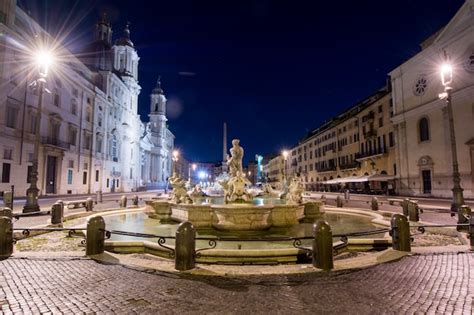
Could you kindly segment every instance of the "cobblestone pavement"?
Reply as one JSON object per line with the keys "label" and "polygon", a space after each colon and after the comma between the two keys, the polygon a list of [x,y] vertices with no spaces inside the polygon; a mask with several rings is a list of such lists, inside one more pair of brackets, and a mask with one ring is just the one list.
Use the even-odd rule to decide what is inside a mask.
{"label": "cobblestone pavement", "polygon": [[67,313],[123,313],[154,314],[181,313],[248,314],[273,312],[279,314],[314,313],[355,314],[443,313],[468,314],[473,313],[474,281],[474,253],[446,253],[444,254],[415,255],[394,263],[386,264],[363,270],[340,273],[320,273],[283,276],[261,276],[237,278],[182,276],[136,270],[117,265],[102,265],[86,258],[30,259],[11,258],[0,262],[0,308],[5,314],[18,313],[62,312]]}

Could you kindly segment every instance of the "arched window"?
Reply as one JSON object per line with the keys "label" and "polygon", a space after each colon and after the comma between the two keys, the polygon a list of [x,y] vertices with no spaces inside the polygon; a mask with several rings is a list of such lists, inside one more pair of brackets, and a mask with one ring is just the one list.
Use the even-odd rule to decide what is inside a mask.
{"label": "arched window", "polygon": [[418,124],[419,128],[419,136],[420,142],[427,141],[430,139],[429,130],[429,123],[427,118],[425,117],[424,117],[420,119]]}
{"label": "arched window", "polygon": [[117,142],[117,138],[115,134],[112,136],[111,145],[111,153],[113,160],[116,160],[118,157]]}

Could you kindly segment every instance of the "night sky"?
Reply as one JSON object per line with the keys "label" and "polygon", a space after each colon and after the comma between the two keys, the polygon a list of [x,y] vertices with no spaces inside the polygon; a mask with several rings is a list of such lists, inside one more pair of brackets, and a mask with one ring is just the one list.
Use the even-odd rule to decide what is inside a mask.
{"label": "night sky", "polygon": [[65,43],[73,51],[78,51],[92,36],[92,26],[104,10],[113,24],[114,39],[120,35],[126,20],[130,21],[131,36],[140,57],[139,79],[142,90],[139,101],[139,110],[143,120],[148,120],[149,96],[158,75],[162,75],[162,85],[168,99],[169,126],[176,137],[176,145],[190,161],[220,161],[222,154],[222,123],[227,122],[229,139],[239,138],[246,152],[246,161],[252,159],[256,153],[267,154],[291,147],[309,131],[383,86],[387,79],[387,73],[419,51],[419,43],[446,24],[464,2],[463,0],[331,1],[272,1],[268,0],[204,1],[110,1],[18,0],[22,7],[26,8],[54,35],[62,29],[72,30]]}

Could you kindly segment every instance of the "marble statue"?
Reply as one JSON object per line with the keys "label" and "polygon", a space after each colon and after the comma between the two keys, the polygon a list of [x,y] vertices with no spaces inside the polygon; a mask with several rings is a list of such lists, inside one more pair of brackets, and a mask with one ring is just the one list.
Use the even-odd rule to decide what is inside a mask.
{"label": "marble statue", "polygon": [[303,201],[304,184],[296,177],[293,177],[288,188],[288,193],[286,194],[286,198],[288,202],[288,203],[297,204],[301,204]]}
{"label": "marble statue", "polygon": [[190,195],[192,197],[205,197],[206,195],[202,189],[201,185],[199,184],[198,184],[193,187],[191,192]]}
{"label": "marble statue", "polygon": [[253,197],[250,193],[248,193],[246,189],[246,185],[251,185],[251,183],[245,176],[241,171],[237,171],[236,175],[230,178],[230,180],[226,183],[225,198],[226,203],[229,202],[233,202],[241,200],[247,202],[251,201]]}
{"label": "marble statue", "polygon": [[235,139],[233,140],[232,141],[232,147],[230,150],[231,156],[227,155],[227,164],[229,168],[230,172],[230,176],[232,177],[236,176],[237,172],[243,172],[242,159],[243,159],[244,151],[243,149],[240,145],[240,140],[236,139]]}
{"label": "marble statue", "polygon": [[174,175],[169,178],[169,182],[173,188],[172,195],[171,197],[172,201],[178,204],[181,203],[192,203],[192,201],[188,194],[186,189],[186,185],[187,181],[183,179],[176,175]]}

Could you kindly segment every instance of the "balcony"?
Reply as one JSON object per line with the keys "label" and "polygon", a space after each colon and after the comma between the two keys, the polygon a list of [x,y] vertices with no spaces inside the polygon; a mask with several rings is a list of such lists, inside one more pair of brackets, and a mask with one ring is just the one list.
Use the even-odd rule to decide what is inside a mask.
{"label": "balcony", "polygon": [[372,138],[376,138],[377,136],[377,131],[375,129],[372,129],[368,130],[368,131],[364,133],[364,137],[365,139]]}
{"label": "balcony", "polygon": [[373,121],[375,117],[375,113],[372,111],[371,110],[368,114],[362,117],[362,122],[364,123],[369,121]]}
{"label": "balcony", "polygon": [[338,165],[341,170],[354,169],[359,167],[360,165],[361,164],[357,161],[353,161],[351,162]]}
{"label": "balcony", "polygon": [[372,157],[380,156],[386,154],[387,154],[387,148],[385,147],[380,147],[382,148],[378,148],[364,152],[360,152],[355,155],[355,157],[357,160],[361,160]]}
{"label": "balcony", "polygon": [[324,172],[336,171],[337,168],[336,165],[328,165],[330,166],[318,167],[316,168],[317,172],[321,173]]}
{"label": "balcony", "polygon": [[47,145],[53,146],[67,150],[71,149],[70,148],[70,144],[53,137],[42,137],[42,144]]}
{"label": "balcony", "polygon": [[111,171],[110,174],[111,177],[119,177],[121,176],[121,172],[117,171]]}

